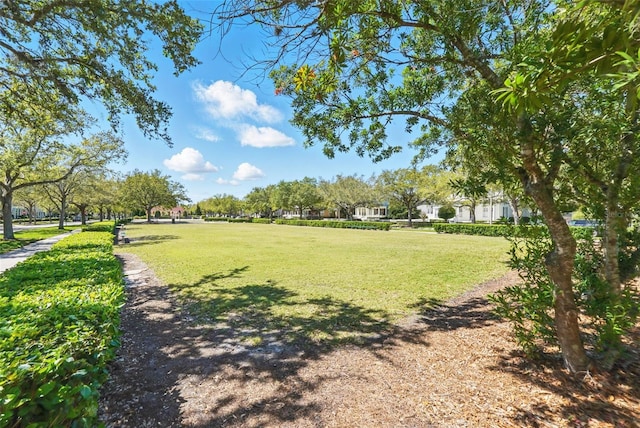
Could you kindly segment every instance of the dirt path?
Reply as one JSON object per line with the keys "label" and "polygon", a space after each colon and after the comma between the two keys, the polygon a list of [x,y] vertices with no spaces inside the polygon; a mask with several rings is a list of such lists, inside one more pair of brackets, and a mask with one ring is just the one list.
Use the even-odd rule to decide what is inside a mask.
{"label": "dirt path", "polygon": [[239,340],[237,332],[228,326],[203,326],[196,323],[181,309],[168,290],[136,256],[123,253],[122,258],[128,281],[128,301],[122,313],[122,347],[110,368],[111,378],[101,389],[100,418],[110,427],[485,427],[531,426],[536,427],[640,427],[640,358],[636,353],[627,360],[626,365],[607,377],[591,373],[583,379],[569,378],[556,360],[535,366],[521,359],[510,338],[509,325],[493,318],[485,296],[515,279],[511,276],[487,283],[437,309],[417,317],[361,346],[352,345],[329,349],[298,347],[274,339],[253,347]]}

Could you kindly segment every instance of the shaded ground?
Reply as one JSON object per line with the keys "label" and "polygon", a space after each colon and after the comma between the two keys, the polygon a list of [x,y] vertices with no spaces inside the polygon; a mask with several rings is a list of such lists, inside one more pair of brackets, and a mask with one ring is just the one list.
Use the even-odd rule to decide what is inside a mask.
{"label": "shaded ground", "polygon": [[[128,301],[122,313],[122,346],[110,369],[111,379],[101,390],[100,417],[109,427],[383,427],[640,427],[640,357],[636,351],[610,374],[589,373],[577,379],[568,376],[558,361],[550,360],[534,365],[520,357],[510,337],[509,325],[492,317],[485,295],[515,280],[513,275],[484,284],[466,294],[397,326],[386,324],[364,329],[361,340],[338,346],[320,346],[296,336],[294,331],[285,332],[258,328],[266,323],[264,305],[221,324],[209,325],[198,324],[136,256],[125,254],[121,255],[128,278]],[[339,332],[342,322],[360,308],[328,301],[333,328]]]}

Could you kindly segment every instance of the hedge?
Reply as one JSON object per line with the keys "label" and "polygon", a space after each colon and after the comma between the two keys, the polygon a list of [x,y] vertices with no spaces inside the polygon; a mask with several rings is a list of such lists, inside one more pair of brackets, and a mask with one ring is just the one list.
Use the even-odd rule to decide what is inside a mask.
{"label": "hedge", "polygon": [[276,219],[275,224],[302,226],[336,228],[364,229],[371,230],[383,230],[388,231],[391,227],[391,223],[387,222],[373,222],[351,221],[312,220],[283,219]]}
{"label": "hedge", "polygon": [[252,222],[252,218],[248,217],[234,218],[228,217],[206,217],[205,216],[204,221],[213,222],[219,222],[240,223],[250,223]]}
{"label": "hedge", "polygon": [[503,237],[512,235],[514,228],[513,226],[503,225],[475,224],[447,223],[433,223],[433,228],[437,233],[458,234],[488,236],[492,236],[496,237],[499,236]]}
{"label": "hedge", "polygon": [[[529,227],[527,226],[499,225],[459,223],[444,223],[433,225],[434,230],[439,233],[490,236],[499,237],[497,236],[507,237],[514,236],[517,232],[519,227]],[[594,233],[594,229],[587,227],[569,227],[575,239],[580,240],[585,239]]]}
{"label": "hedge", "polygon": [[119,311],[124,302],[124,290],[121,266],[112,252],[113,234],[105,232],[76,233],[60,241],[49,251],[38,253],[0,276],[0,418],[0,426],[19,427],[57,426],[88,427],[97,425],[98,388],[107,379],[106,364],[114,357],[119,335]]}
{"label": "hedge", "polygon": [[109,232],[115,234],[116,221],[111,220],[109,221],[104,221],[92,223],[84,226],[82,228],[83,231],[98,232]]}

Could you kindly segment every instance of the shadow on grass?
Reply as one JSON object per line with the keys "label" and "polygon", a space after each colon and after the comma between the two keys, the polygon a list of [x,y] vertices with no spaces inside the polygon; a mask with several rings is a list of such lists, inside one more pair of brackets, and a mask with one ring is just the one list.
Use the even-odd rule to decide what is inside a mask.
{"label": "shadow on grass", "polygon": [[492,312],[487,299],[476,297],[457,304],[447,304],[443,301],[438,299],[421,299],[410,307],[419,310],[419,322],[425,326],[431,331],[451,331],[459,329],[466,329],[481,328],[498,322],[501,319]]}
{"label": "shadow on grass", "polygon": [[232,336],[236,339],[260,347],[262,343],[277,342],[283,351],[292,347],[310,352],[348,343],[362,345],[378,341],[396,331],[396,327],[389,321],[389,314],[380,310],[373,310],[335,299],[327,296],[318,298],[303,298],[298,293],[279,286],[276,281],[268,280],[261,284],[249,284],[237,286],[219,285],[217,281],[230,278],[240,278],[250,267],[244,266],[227,271],[205,275],[200,280],[187,284],[171,284],[170,288],[178,292],[185,300],[185,308],[199,321],[211,324],[220,334]]}
{"label": "shadow on grass", "polygon": [[[130,288],[130,300],[123,314],[123,346],[120,352],[122,362],[110,370],[115,382],[111,385],[125,385],[123,389],[106,389],[103,393],[103,408],[119,409],[121,426],[148,426],[159,423],[165,426],[276,426],[311,419],[322,410],[322,403],[309,401],[304,394],[319,388],[331,375],[319,375],[310,380],[302,372],[309,364],[343,344],[365,347],[380,358],[378,349],[396,346],[405,341],[424,344],[419,333],[401,330],[390,323],[388,314],[328,297],[306,298],[271,281],[263,283],[224,287],[217,283],[224,278],[241,278],[250,267],[244,266],[227,271],[208,274],[193,283],[170,285],[187,300],[183,305],[178,304],[164,285]],[[195,401],[184,399],[192,394],[198,397]],[[104,422],[118,425],[118,421],[111,419]],[[126,379],[138,379],[137,386]],[[156,302],[157,307],[150,307],[148,302]],[[201,286],[207,292],[198,294]]]}
{"label": "shadow on grass", "polygon": [[138,247],[141,246],[152,245],[161,243],[165,242],[169,240],[179,239],[179,236],[175,235],[146,235],[141,237],[131,238],[130,243],[124,244],[121,240],[120,243],[121,245]]}

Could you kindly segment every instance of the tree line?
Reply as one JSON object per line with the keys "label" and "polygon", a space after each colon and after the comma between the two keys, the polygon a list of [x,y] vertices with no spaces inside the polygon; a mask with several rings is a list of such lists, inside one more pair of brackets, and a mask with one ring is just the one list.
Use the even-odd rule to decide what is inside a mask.
{"label": "tree line", "polygon": [[[46,213],[47,217],[58,217],[58,228],[63,229],[65,220],[71,215],[79,215],[82,225],[86,223],[89,214],[100,220],[129,218],[135,214],[143,214],[151,222],[152,210],[159,207],[172,208],[189,201],[185,188],[157,170],[146,172],[135,170],[125,175],[119,175],[105,167],[99,170],[81,167],[66,175],[61,179],[46,184],[23,182],[30,185],[23,186],[12,193],[15,204],[24,208],[30,221],[36,222],[38,210]],[[4,239],[13,239],[12,214],[3,216],[3,227]]]}
{"label": "tree line", "polygon": [[388,209],[385,217],[407,220],[409,226],[422,214],[416,209],[420,205],[436,205],[444,208],[441,218],[446,219],[452,218],[451,211],[455,214],[454,207],[467,207],[471,215],[470,222],[475,223],[475,209],[478,204],[487,201],[490,192],[500,196],[495,199],[509,202],[515,215],[514,219],[517,224],[523,204],[522,196],[507,193],[496,185],[441,166],[427,165],[420,168],[415,166],[384,171],[377,176],[365,177],[361,175],[338,175],[330,179],[304,177],[300,180],[284,181],[264,187],[255,187],[243,198],[225,194],[212,196],[190,207],[190,212],[197,215],[238,216],[242,215],[272,218],[275,213],[289,212],[299,217],[323,215],[351,220],[359,207],[371,208],[384,206]]}

